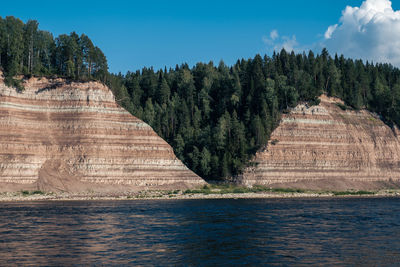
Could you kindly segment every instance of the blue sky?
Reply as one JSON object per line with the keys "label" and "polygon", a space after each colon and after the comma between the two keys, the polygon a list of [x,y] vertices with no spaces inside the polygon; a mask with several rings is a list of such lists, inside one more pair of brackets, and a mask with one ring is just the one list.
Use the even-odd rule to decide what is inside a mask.
{"label": "blue sky", "polygon": [[[3,1],[0,10],[0,16],[13,15],[23,20],[34,19],[39,21],[41,29],[50,31],[55,35],[74,31],[87,34],[107,55],[111,72],[124,72],[150,66],[157,68],[168,67],[186,62],[192,65],[199,61],[206,62],[212,60],[217,63],[222,59],[228,64],[233,64],[237,59],[253,57],[257,53],[270,54],[274,47],[279,47],[279,38],[292,38],[295,34],[298,51],[311,48],[318,50],[329,26],[339,23],[342,12],[347,5],[358,7],[362,5],[363,0],[328,0],[324,1],[316,0],[300,1],[296,0],[274,1],[237,1],[233,0],[229,1],[124,1],[120,0],[108,1],[21,1]],[[269,42],[265,39],[271,39],[270,34],[274,30],[278,31],[280,37]],[[400,3],[392,2],[393,10],[399,10]],[[337,29],[338,37],[343,30],[345,25]],[[390,0],[367,0],[373,2]],[[332,51],[337,48],[332,46]]]}

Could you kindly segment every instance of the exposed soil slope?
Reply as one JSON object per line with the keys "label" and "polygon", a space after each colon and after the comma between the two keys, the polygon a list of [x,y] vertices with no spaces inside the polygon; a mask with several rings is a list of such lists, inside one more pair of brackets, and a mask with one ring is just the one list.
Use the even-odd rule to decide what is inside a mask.
{"label": "exposed soil slope", "polygon": [[399,130],[390,128],[386,125],[375,115],[365,110],[358,111],[344,110],[337,104],[343,104],[341,100],[323,95],[318,106],[299,105],[288,114],[284,115],[279,126],[273,133],[270,141],[265,149],[257,153],[253,161],[253,165],[244,172],[242,183],[249,185],[257,184],[278,187],[294,187],[312,189],[344,190],[353,189],[375,189],[387,187],[399,187],[400,173],[400,145]]}
{"label": "exposed soil slope", "polygon": [[117,105],[111,91],[105,86],[97,82],[79,83],[69,83],[61,79],[52,80],[32,78],[25,83],[25,92],[17,93],[15,89],[6,86],[0,80],[0,191],[27,189],[74,192],[93,191],[107,192],[156,188],[177,189],[195,187],[205,183],[202,179],[193,173],[176,158],[171,147],[154,132],[152,128]]}

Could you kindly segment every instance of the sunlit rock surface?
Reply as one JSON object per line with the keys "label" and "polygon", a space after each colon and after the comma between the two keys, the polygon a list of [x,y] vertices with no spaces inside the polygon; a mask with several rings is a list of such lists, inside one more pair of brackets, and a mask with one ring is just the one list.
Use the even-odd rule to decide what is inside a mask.
{"label": "sunlit rock surface", "polygon": [[358,111],[344,110],[338,106],[344,103],[338,99],[322,95],[320,105],[310,107],[304,104],[299,105],[288,114],[283,115],[280,125],[273,133],[269,142],[265,149],[257,153],[251,165],[244,173],[242,182],[248,185],[254,184],[305,188],[314,189],[348,189],[397,186],[400,175],[400,151],[399,132],[396,128],[392,129],[385,124],[375,115],[365,110]]}
{"label": "sunlit rock surface", "polygon": [[159,188],[172,189],[196,187],[206,182],[192,172],[177,159],[171,147],[154,132],[152,128],[117,105],[111,91],[105,86],[97,82],[71,83],[61,79],[32,78],[25,82],[25,92],[17,93],[15,89],[8,87],[0,80],[0,185],[1,191],[13,190],[20,188],[72,192],[90,190],[115,191],[149,188]]}

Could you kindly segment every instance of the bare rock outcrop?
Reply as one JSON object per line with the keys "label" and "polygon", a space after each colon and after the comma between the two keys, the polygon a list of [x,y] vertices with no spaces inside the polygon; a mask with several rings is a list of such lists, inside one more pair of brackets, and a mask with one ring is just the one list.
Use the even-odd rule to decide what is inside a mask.
{"label": "bare rock outcrop", "polygon": [[130,114],[116,104],[113,94],[107,87],[97,82],[77,83],[60,79],[32,78],[25,82],[25,91],[20,94],[0,81],[0,191],[14,190],[20,188],[54,191],[80,192],[88,190],[95,191],[118,191],[155,188],[192,188],[206,183],[191,171],[175,156],[172,148],[154,132],[150,126]]}
{"label": "bare rock outcrop", "polygon": [[379,117],[365,110],[357,111],[341,109],[342,101],[322,95],[321,102],[318,106],[309,107],[305,104],[299,105],[288,114],[283,115],[280,125],[273,133],[267,146],[255,156],[250,167],[246,169],[241,182],[247,185],[269,185],[273,187],[294,187],[312,189],[332,189],[337,190],[360,189],[367,189],[383,187],[398,187],[400,178],[400,144],[399,131],[389,127],[381,121]]}

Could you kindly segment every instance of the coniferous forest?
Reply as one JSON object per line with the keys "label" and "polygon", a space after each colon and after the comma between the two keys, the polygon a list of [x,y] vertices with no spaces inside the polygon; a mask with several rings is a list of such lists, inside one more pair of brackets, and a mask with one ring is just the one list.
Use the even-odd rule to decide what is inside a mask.
{"label": "coniferous forest", "polygon": [[19,82],[16,75],[59,76],[74,80],[86,80],[95,79],[106,83],[112,90],[118,103],[134,115],[151,125],[155,131],[173,147],[176,154],[188,167],[205,179],[222,179],[240,174],[253,155],[268,142],[270,135],[279,122],[281,114],[288,111],[298,103],[306,101],[311,105],[318,104],[318,96],[323,93],[343,99],[347,106],[342,108],[360,109],[364,108],[377,113],[389,126],[400,125],[400,70],[389,64],[377,64],[350,59],[336,55],[332,57],[325,48],[319,55],[312,52],[297,54],[283,50],[270,56],[257,55],[251,59],[240,59],[232,67],[220,62],[217,66],[212,63],[199,63],[192,67],[185,64],[168,69],[158,70],[148,68],[124,74],[108,74],[106,58],[100,49],[95,46],[85,34],[79,36],[74,32],[69,35],[61,35],[54,39],[50,33],[39,30],[37,21],[29,21],[25,24],[18,19],[11,17],[0,19],[0,63],[8,83],[18,88]]}
{"label": "coniferous forest", "polygon": [[35,76],[58,76],[68,78],[75,80],[84,80],[95,79],[104,81],[108,73],[108,67],[106,58],[101,50],[93,44],[89,37],[83,34],[79,36],[74,32],[68,35],[64,34],[60,35],[56,38],[49,32],[38,29],[39,22],[30,19],[25,25],[20,19],[10,16],[3,19],[0,16],[0,62],[5,78],[5,82],[10,85],[17,87],[18,90],[23,90],[20,80],[14,78],[16,75]]}
{"label": "coniferous forest", "polygon": [[216,66],[212,63],[205,64],[199,63],[190,68],[186,63],[173,69],[155,71],[151,68],[145,68],[140,71],[129,72],[125,75],[112,75],[110,82],[118,102],[132,113],[150,124],[156,132],[172,145],[177,155],[188,167],[206,179],[216,179],[234,176],[240,173],[254,154],[268,142],[270,135],[279,122],[280,116],[301,101],[307,101],[310,105],[318,104],[318,96],[323,93],[343,99],[349,108],[356,109],[366,108],[381,115],[381,117],[389,126],[400,125],[400,70],[388,64],[378,64],[364,63],[360,60],[347,59],[342,56],[331,57],[325,49],[318,56],[311,52],[304,54],[289,53],[284,50],[269,57],[257,55],[251,59],[238,61],[232,66],[227,66],[222,62]]}

